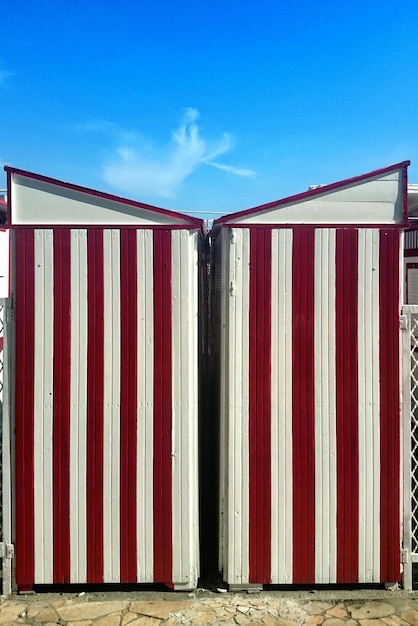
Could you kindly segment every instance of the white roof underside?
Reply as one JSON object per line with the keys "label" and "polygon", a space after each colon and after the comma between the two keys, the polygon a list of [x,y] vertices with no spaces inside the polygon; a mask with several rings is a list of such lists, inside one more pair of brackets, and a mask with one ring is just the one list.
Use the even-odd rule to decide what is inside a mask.
{"label": "white roof underside", "polygon": [[351,224],[382,224],[401,223],[403,219],[403,185],[402,168],[390,172],[348,184],[344,186],[327,190],[326,185],[313,195],[300,199],[289,199],[289,202],[274,204],[265,209],[253,210],[236,218],[232,214],[228,222],[239,224],[258,224],[293,223],[333,224],[338,223]]}
{"label": "white roof underside", "polygon": [[11,187],[12,219],[14,225],[111,225],[120,226],[126,225],[145,226],[180,226],[184,224],[190,224],[191,219],[164,211],[160,212],[152,207],[147,208],[107,198],[103,195],[77,190],[67,186],[48,182],[13,173]]}

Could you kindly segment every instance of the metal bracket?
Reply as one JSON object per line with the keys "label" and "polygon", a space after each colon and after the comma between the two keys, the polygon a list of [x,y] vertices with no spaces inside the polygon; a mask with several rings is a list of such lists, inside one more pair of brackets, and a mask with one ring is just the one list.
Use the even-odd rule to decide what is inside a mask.
{"label": "metal bracket", "polygon": [[0,558],[14,559],[15,554],[14,546],[15,545],[2,542],[0,542]]}
{"label": "metal bracket", "polygon": [[400,330],[404,331],[408,330],[408,317],[405,315],[401,315],[400,318]]}
{"label": "metal bracket", "polygon": [[409,550],[405,549],[402,549],[401,554],[402,552],[402,562],[406,564],[410,563],[410,555]]}

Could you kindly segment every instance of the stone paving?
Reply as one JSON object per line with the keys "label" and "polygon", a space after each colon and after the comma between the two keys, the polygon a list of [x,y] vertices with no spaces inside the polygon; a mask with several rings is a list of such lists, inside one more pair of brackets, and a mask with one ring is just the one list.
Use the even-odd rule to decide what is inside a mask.
{"label": "stone paving", "polygon": [[196,591],[192,593],[162,594],[111,593],[98,595],[94,593],[62,594],[17,595],[2,599],[0,606],[0,625],[67,626],[172,626],[193,624],[197,625],[250,626],[254,625],[271,626],[418,626],[418,594],[413,592],[383,591],[379,593],[366,591],[336,592],[296,592],[218,593]]}

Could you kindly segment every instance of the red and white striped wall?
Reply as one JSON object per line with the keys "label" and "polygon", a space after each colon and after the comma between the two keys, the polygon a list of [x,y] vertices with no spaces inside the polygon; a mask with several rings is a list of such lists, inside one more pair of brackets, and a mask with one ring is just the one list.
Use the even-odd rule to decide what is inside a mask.
{"label": "red and white striped wall", "polygon": [[226,581],[232,585],[262,584],[371,583],[400,580],[400,373],[399,369],[400,231],[396,228],[320,228],[297,226],[282,228],[223,228],[221,235],[223,274],[222,399],[222,436],[221,563]]}
{"label": "red and white striped wall", "polygon": [[173,228],[96,227],[74,228],[55,226],[51,228],[17,227],[13,234],[13,285],[15,302],[16,348],[16,581],[21,590],[39,584],[78,583],[161,582],[176,588],[195,588],[198,576],[197,417],[197,328],[198,232],[179,227]]}

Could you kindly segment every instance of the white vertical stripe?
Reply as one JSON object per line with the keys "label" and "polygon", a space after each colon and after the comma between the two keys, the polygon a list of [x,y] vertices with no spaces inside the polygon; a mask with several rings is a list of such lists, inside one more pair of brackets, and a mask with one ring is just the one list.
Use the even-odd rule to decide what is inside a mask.
{"label": "white vertical stripe", "polygon": [[[227,473],[230,451],[228,446],[227,429],[229,418],[228,409],[229,405],[228,396],[230,389],[228,376],[229,374],[227,356],[229,348],[228,343],[228,335],[229,276],[229,231],[221,228],[214,243],[215,269],[215,290],[216,306],[220,306],[219,315],[220,359],[220,451],[219,476],[219,538],[218,565],[219,571],[223,571],[225,580],[228,580],[228,533],[227,528],[228,518],[227,513],[228,491],[228,477]],[[220,305],[217,303],[220,298]]]}
{"label": "white vertical stripe", "polygon": [[53,292],[53,233],[51,229],[35,230],[34,243],[35,269],[35,305],[34,378],[34,535],[35,583],[44,584],[53,583],[53,452],[52,448],[53,436],[53,307],[54,303]]}
{"label": "white vertical stripe", "polygon": [[154,575],[153,570],[153,392],[154,362],[153,275],[153,235],[152,230],[137,230],[137,310],[138,376],[137,443],[137,572],[138,582],[153,582]]}
{"label": "white vertical stripe", "polygon": [[197,233],[191,234],[185,230],[174,230],[172,234],[172,390],[173,412],[172,451],[172,534],[173,556],[173,583],[184,588],[196,586],[198,573],[196,556],[198,512],[197,481],[198,472],[196,451],[198,446],[197,435],[197,266]]}
{"label": "white vertical stripe", "polygon": [[380,397],[379,368],[379,231],[375,229],[360,229],[358,237],[358,374],[359,396],[359,572],[359,580],[363,582],[380,582]]}
{"label": "white vertical stripe", "polygon": [[336,365],[335,342],[335,229],[316,229],[315,236],[314,277],[314,360],[315,382],[315,582],[319,584],[336,583],[336,544],[337,482],[336,459]]}
{"label": "white vertical stripe", "polygon": [[236,242],[229,247],[230,260],[229,265],[230,269],[229,284],[223,287],[229,294],[229,314],[228,329],[229,333],[228,352],[228,379],[230,387],[228,411],[228,513],[228,583],[233,584],[244,584],[248,582],[249,576],[249,445],[248,437],[249,417],[249,254],[249,229],[237,229],[230,231]]}
{"label": "white vertical stripe", "polygon": [[293,234],[291,229],[274,230],[272,232],[272,342],[271,365],[272,384],[271,411],[271,518],[271,579],[273,584],[290,584],[292,580],[292,242]]}
{"label": "white vertical stripe", "polygon": [[86,583],[86,572],[87,568],[86,557],[86,524],[87,424],[87,232],[84,228],[80,230],[71,230],[71,359],[70,382],[70,583]]}
{"label": "white vertical stripe", "polygon": [[189,419],[191,432],[190,436],[192,444],[189,454],[189,460],[184,461],[189,463],[193,469],[190,475],[190,498],[191,506],[189,515],[191,527],[190,540],[191,546],[190,585],[196,587],[200,573],[199,522],[199,434],[198,426],[199,408],[199,393],[198,389],[199,381],[199,360],[198,356],[199,346],[199,280],[200,276],[199,257],[199,248],[201,237],[200,232],[196,232],[192,235],[188,234],[189,275],[190,293],[189,313],[191,317],[190,334],[192,343],[191,358],[193,354],[193,363],[191,371],[193,375],[190,385],[191,406]]}
{"label": "white vertical stripe", "polygon": [[105,229],[103,235],[104,273],[104,404],[103,425],[104,431],[103,494],[103,518],[104,582],[120,582],[120,366],[120,339],[120,231],[116,229]]}

